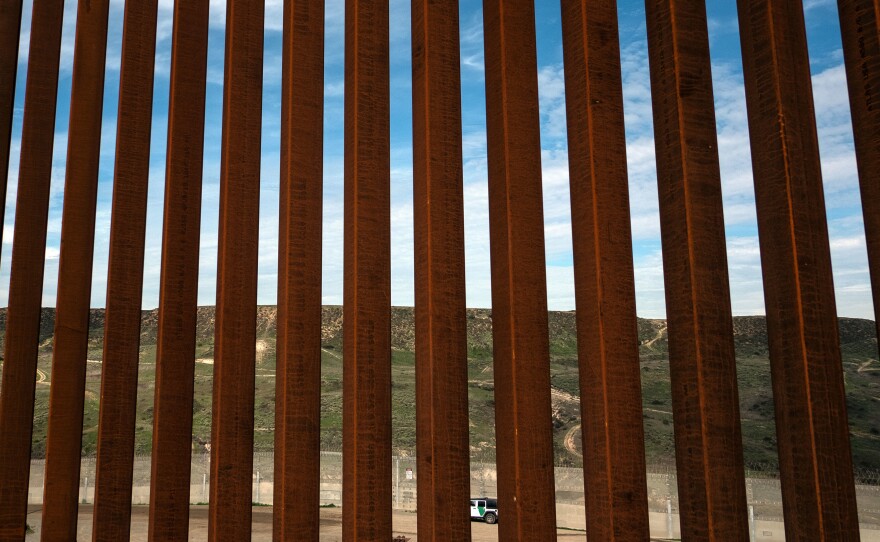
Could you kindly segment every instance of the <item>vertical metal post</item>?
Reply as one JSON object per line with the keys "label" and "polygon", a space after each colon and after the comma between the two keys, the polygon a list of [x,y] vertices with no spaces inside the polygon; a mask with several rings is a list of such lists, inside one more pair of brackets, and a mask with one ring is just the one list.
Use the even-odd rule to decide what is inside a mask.
{"label": "vertical metal post", "polygon": [[282,79],[281,163],[278,272],[278,308],[276,358],[275,460],[273,510],[274,515],[273,536],[275,542],[294,539],[317,541],[319,536],[320,471],[321,279],[323,138],[324,0],[285,0],[284,8]]}
{"label": "vertical metal post", "polygon": [[880,100],[880,25],[880,0],[837,0],[849,92],[851,113],[858,166],[865,231],[871,279],[877,333],[880,338],[880,180],[880,109],[877,105]]}
{"label": "vertical metal post", "polygon": [[738,0],[739,20],[754,175],[778,446],[787,541],[858,540],[859,531],[828,236],[803,9],[800,1]]}
{"label": "vertical metal post", "polygon": [[80,0],[78,4],[71,90],[67,157],[56,304],[54,339],[46,454],[44,495],[41,540],[73,540],[76,536],[84,400],[97,190],[100,147],[109,0]]}
{"label": "vertical metal post", "polygon": [[515,0],[483,0],[486,81],[490,235],[492,278],[492,301],[499,506],[506,518],[499,523],[499,540],[554,540],[556,531],[549,367],[549,354],[539,118],[534,3]]}
{"label": "vertical metal post", "polygon": [[395,488],[395,508],[399,510],[400,504],[400,460],[399,456],[395,458],[395,473],[396,477]]}
{"label": "vertical metal post", "polygon": [[104,341],[92,537],[93,542],[113,542],[129,540],[134,450],[146,215],[148,189],[157,8],[156,0],[127,2],[125,8],[117,122],[116,156],[104,327]]}
{"label": "vertical metal post", "polygon": [[22,18],[22,0],[0,0],[0,237],[2,237],[5,220],[5,203],[6,199],[14,103],[17,74],[21,22]]}
{"label": "vertical metal post", "polygon": [[672,512],[672,504],[671,499],[667,498],[666,506],[667,514],[667,538],[672,539],[674,535],[674,524]]}
{"label": "vertical metal post", "polygon": [[261,504],[261,475],[259,469],[256,473],[256,497],[255,502],[259,504],[260,502]]}
{"label": "vertical metal post", "polygon": [[187,539],[189,524],[193,394],[200,222],[209,0],[177,1],[175,2],[172,42],[161,271],[159,296],[150,498],[148,538],[152,542]]}
{"label": "vertical metal post", "polygon": [[417,467],[421,475],[417,488],[419,538],[426,540],[470,540],[470,518],[467,507],[469,495],[469,466],[467,338],[465,304],[463,189],[458,1],[440,2],[413,0],[412,5],[414,206],[417,451]]}
{"label": "vertical metal post", "polygon": [[587,534],[589,539],[613,541],[647,538],[649,530],[637,324],[627,176],[621,72],[616,3],[612,0],[563,0],[562,19],[565,75],[576,299]]}
{"label": "vertical metal post", "polygon": [[63,2],[34,2],[31,22],[29,55],[21,145],[21,152],[6,327],[4,360],[0,396],[0,434],[4,438],[0,449],[0,533],[0,540],[23,541],[25,533],[36,376],[50,183],[51,179],[59,61],[63,11]]}
{"label": "vertical metal post", "polygon": [[211,486],[208,537],[210,542],[228,541],[247,542],[251,538],[254,407],[257,273],[262,100],[264,0],[230,0],[227,4],[226,41],[220,191],[220,210],[215,337],[215,350],[211,450],[211,471],[214,482]]}
{"label": "vertical metal post", "polygon": [[722,202],[706,12],[703,0],[646,1],[651,79],[669,341],[669,351],[681,533],[684,539],[717,540],[746,539],[748,526],[736,370]]}
{"label": "vertical metal post", "polygon": [[756,540],[756,529],[754,513],[754,506],[750,504],[749,507],[749,514],[750,536],[750,541],[753,542]]}
{"label": "vertical metal post", "polygon": [[343,538],[349,542],[391,539],[391,472],[390,255],[389,26],[388,0],[346,0],[345,77],[345,176],[343,428]]}
{"label": "vertical metal post", "polygon": [[202,489],[202,500],[204,500],[207,496],[207,473],[203,474]]}

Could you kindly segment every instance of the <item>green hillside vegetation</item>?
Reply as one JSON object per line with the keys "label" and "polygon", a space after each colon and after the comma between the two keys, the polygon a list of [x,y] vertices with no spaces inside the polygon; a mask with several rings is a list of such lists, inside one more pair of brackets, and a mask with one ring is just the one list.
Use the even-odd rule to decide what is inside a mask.
{"label": "green hillside vegetation", "polygon": [[[774,472],[777,467],[775,428],[765,321],[763,317],[736,317],[734,321],[744,452],[748,468]],[[857,469],[880,471],[880,369],[874,323],[867,320],[840,318],[840,334],[854,462]],[[666,330],[665,320],[638,319],[647,463],[666,466],[675,462]],[[575,316],[573,312],[549,313],[553,418],[556,460],[559,465],[580,465],[580,411]],[[494,461],[494,389],[490,309],[467,310],[471,449],[474,460]],[[415,386],[413,308],[392,308],[392,395],[394,451],[403,455],[415,453]],[[342,449],[342,308],[328,305],[323,311],[322,350],[322,448],[330,450]],[[258,307],[257,327],[255,401],[255,450],[266,451],[273,447],[276,307]],[[214,307],[201,307],[198,316],[193,418],[193,448],[202,451],[210,438]],[[150,453],[158,311],[143,311],[139,371],[136,447],[138,454]],[[103,347],[103,310],[95,309],[91,315],[82,454],[95,454],[96,445]],[[44,309],[42,315],[34,421],[33,457],[41,457],[45,450],[51,368],[54,309]],[[5,329],[6,311],[0,308],[0,330]]]}

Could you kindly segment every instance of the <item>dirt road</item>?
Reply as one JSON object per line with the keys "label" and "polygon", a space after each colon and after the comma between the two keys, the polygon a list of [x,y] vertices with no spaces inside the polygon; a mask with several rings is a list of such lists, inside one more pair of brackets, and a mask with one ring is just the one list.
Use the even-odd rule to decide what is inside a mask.
{"label": "dirt road", "polygon": [[[321,542],[338,542],[342,540],[341,531],[342,515],[341,508],[322,508],[320,512],[321,516]],[[272,538],[272,507],[253,507],[252,542],[269,542]],[[208,506],[192,506],[190,512],[189,540],[195,542],[207,540]],[[394,535],[403,535],[417,542],[416,525],[416,513],[396,510],[393,514]],[[132,513],[131,542],[147,541],[148,506],[133,506]],[[77,538],[81,541],[90,541],[92,528],[92,505],[80,505]],[[479,522],[472,522],[472,542],[498,542],[497,525],[489,525]],[[27,542],[39,540],[41,508],[37,506],[29,506],[28,523],[35,530],[34,534],[27,536]],[[566,542],[586,542],[584,533],[567,530],[559,530],[557,539]]]}

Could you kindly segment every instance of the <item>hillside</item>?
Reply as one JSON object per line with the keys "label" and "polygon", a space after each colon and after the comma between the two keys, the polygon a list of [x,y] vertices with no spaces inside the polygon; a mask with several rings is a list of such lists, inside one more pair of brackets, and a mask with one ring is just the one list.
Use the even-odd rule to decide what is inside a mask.
{"label": "hillside", "polygon": [[[745,458],[751,469],[776,470],[775,432],[765,319],[761,317],[736,317],[734,326]],[[880,470],[880,370],[874,324],[867,320],[840,318],[840,331],[854,460],[857,468]],[[666,464],[673,461],[672,420],[668,370],[666,324],[664,320],[638,319],[646,445],[649,464]],[[573,312],[553,312],[549,314],[551,353],[551,375],[557,463],[578,465],[580,447],[575,316]],[[469,384],[472,453],[475,458],[490,460],[494,455],[494,417],[491,324],[491,310],[470,308],[467,312],[469,356]],[[413,308],[397,307],[392,309],[392,351],[394,448],[401,453],[413,453],[415,446],[414,347]],[[342,307],[328,306],[323,309],[322,350],[322,444],[325,449],[341,449],[342,337]],[[255,446],[263,451],[273,446],[276,307],[261,306],[257,310]],[[193,446],[202,447],[210,438],[214,308],[200,307],[198,313]],[[151,445],[152,413],[158,312],[153,310],[142,313],[137,430],[137,452],[148,453]],[[103,309],[94,309],[91,313],[83,451],[87,454],[95,452],[103,338]],[[42,309],[33,446],[35,457],[44,454],[49,390],[51,383],[51,356],[54,309]],[[0,331],[5,330],[6,310],[0,308]]]}

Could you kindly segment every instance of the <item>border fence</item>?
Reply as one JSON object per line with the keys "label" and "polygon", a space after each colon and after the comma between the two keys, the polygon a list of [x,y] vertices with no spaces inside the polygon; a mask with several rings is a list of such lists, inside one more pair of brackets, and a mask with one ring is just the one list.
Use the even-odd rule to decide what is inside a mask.
{"label": "border fence", "polygon": [[[43,541],[75,539],[80,501],[89,501],[97,470],[94,542],[127,540],[131,500],[150,480],[150,536],[155,540],[186,539],[192,497],[209,502],[207,538],[212,542],[250,540],[254,499],[265,501],[279,487],[272,517],[275,539],[317,540],[320,499],[342,500],[342,537],[348,542],[387,540],[392,533],[392,506],[411,507],[420,468],[419,535],[432,540],[468,540],[471,520],[455,506],[475,489],[469,449],[461,62],[459,1],[413,0],[411,4],[412,129],[417,457],[393,458],[391,394],[391,25],[389,0],[344,0],[344,40],[325,38],[324,0],[283,0],[281,71],[264,71],[266,0],[226,0],[222,109],[206,110],[211,0],[174,1],[168,99],[154,102],[167,109],[162,257],[145,258],[158,1],[125,0],[120,58],[102,381],[96,458],[81,465],[85,381],[105,98],[110,0],[78,0],[73,56],[61,54],[65,1],[34,0],[27,35],[22,30],[22,0],[0,0],[0,183],[5,194],[21,36],[29,38],[0,399],[0,542],[24,540],[30,487],[41,487]],[[499,537],[506,542],[552,540],[570,510],[593,540],[645,539],[649,528],[674,534],[676,513],[683,540],[774,538],[783,528],[789,541],[857,540],[860,518],[876,517],[875,494],[854,481],[824,191],[804,10],[801,0],[736,0],[736,8],[772,379],[780,480],[745,481],[707,3],[702,0],[648,0],[644,7],[654,138],[677,472],[646,475],[618,6],[615,0],[562,0],[559,21],[563,62],[584,470],[554,469],[544,210],[535,1],[483,0],[481,28],[485,90],[486,173],[491,301],[497,467],[479,466],[478,490],[499,495]],[[344,175],[342,215],[343,279],[342,455],[320,452],[325,46],[344,46]],[[875,312],[880,303],[880,0],[837,0]],[[280,471],[254,449],[255,316],[258,280],[264,78],[281,82],[278,159],[278,328],[274,447]],[[222,115],[219,161],[216,303],[210,454],[190,461],[200,252],[215,241],[200,238],[206,115]],[[70,91],[52,366],[45,457],[29,475],[50,197],[59,88]],[[151,462],[139,457],[131,480],[144,267],[153,273],[161,261]],[[61,63],[71,68],[69,85],[58,85]]]}
{"label": "border fence", "polygon": [[[750,470],[746,476],[751,540],[784,540],[781,485],[778,477]],[[667,466],[649,466],[647,473],[648,505],[651,517],[651,532],[654,537],[676,538],[681,536],[676,468]],[[556,466],[554,470],[558,527],[579,530],[585,529],[583,468]],[[417,511],[418,466],[414,454],[401,454],[391,458],[392,510]],[[880,484],[876,473],[864,472],[856,486],[862,540],[880,540]],[[342,506],[342,453],[337,451],[321,451],[321,506]],[[254,453],[252,481],[252,501],[254,505],[273,505],[274,452]],[[210,496],[210,453],[199,453],[192,456],[189,496],[191,505],[208,505]],[[496,463],[474,458],[470,466],[470,491],[472,497],[495,497],[498,493]],[[133,479],[132,504],[137,506],[149,505],[151,457],[135,456]],[[82,458],[79,501],[82,505],[94,503],[95,457]],[[42,505],[44,460],[34,460],[31,464],[29,505]]]}

